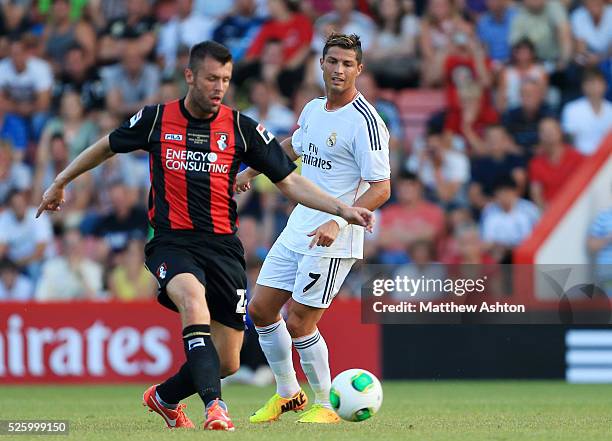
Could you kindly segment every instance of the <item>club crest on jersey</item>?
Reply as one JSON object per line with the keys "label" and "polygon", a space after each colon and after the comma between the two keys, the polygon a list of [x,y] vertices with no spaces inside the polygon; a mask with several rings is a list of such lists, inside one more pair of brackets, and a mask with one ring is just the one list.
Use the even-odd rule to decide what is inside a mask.
{"label": "club crest on jersey", "polygon": [[332,132],[329,136],[326,141],[326,145],[330,147],[332,147],[336,144],[337,134],[336,132]]}
{"label": "club crest on jersey", "polygon": [[225,150],[228,146],[227,141],[228,143],[229,136],[227,133],[221,132],[216,132],[215,134],[216,142],[218,147],[221,151]]}
{"label": "club crest on jersey", "polygon": [[158,267],[157,272],[158,277],[163,280],[166,277],[167,273],[167,266],[165,262]]}

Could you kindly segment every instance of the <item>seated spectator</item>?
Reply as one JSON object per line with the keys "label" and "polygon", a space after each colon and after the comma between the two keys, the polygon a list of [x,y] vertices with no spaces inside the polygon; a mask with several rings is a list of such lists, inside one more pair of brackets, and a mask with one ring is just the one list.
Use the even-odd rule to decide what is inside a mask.
{"label": "seated spectator", "polygon": [[25,275],[20,273],[19,269],[15,263],[8,259],[0,260],[0,302],[5,301],[27,301],[31,299],[34,293],[34,285],[30,279]]}
{"label": "seated spectator", "polygon": [[112,206],[112,211],[106,215],[100,218],[94,230],[94,236],[102,239],[106,248],[110,251],[116,253],[126,248],[130,240],[146,240],[148,232],[148,225],[146,209],[137,203],[137,192],[125,185],[120,181],[112,182],[109,192],[110,199]]}
{"label": "seated spectator", "polygon": [[588,235],[587,244],[589,251],[594,255],[595,273],[598,280],[608,295],[612,297],[612,207],[598,213],[590,226]]}
{"label": "seated spectator", "polygon": [[23,271],[36,280],[40,272],[40,268],[47,254],[52,243],[53,233],[50,220],[44,212],[37,220],[35,216],[38,208],[28,205],[27,191],[14,189],[8,196],[8,206],[0,215],[0,259],[8,257]]}
{"label": "seated spectator", "polygon": [[522,147],[524,153],[529,159],[533,154],[534,148],[538,141],[538,127],[541,120],[547,117],[555,117],[555,114],[549,105],[544,102],[545,90],[540,82],[530,80],[526,80],[521,86],[521,103],[519,107],[510,109],[502,116],[502,122],[517,144]]}
{"label": "seated spectator", "polygon": [[500,74],[497,89],[497,109],[502,112],[508,109],[519,107],[521,104],[521,87],[526,81],[539,82],[544,91],[548,89],[548,75],[543,65],[537,62],[534,45],[529,39],[523,39],[512,45],[512,53],[510,64],[503,68]]}
{"label": "seated spectator", "polygon": [[482,238],[493,258],[500,263],[511,263],[511,253],[513,249],[524,241],[531,233],[539,218],[539,212],[537,206],[527,200],[520,198],[516,184],[510,177],[500,177],[495,188],[495,200],[485,207],[481,219]]}
{"label": "seated spectator", "polygon": [[396,202],[388,204],[380,210],[380,223],[378,241],[383,253],[389,253],[395,255],[405,256],[405,251],[415,242],[424,240],[435,243],[440,239],[444,233],[445,222],[444,213],[438,205],[426,201],[423,197],[423,187],[416,174],[404,171],[397,178],[394,183],[394,191]]}
{"label": "seated spectator", "polygon": [[365,55],[367,62],[368,69],[374,73],[383,87],[387,88],[392,87],[398,89],[417,85],[419,68],[416,56],[418,35],[420,25],[417,17],[413,14],[407,14],[403,9],[402,0],[382,0],[374,5],[374,11],[380,31],[376,35],[371,45]]}
{"label": "seated spectator", "polygon": [[[393,280],[399,277],[401,281],[406,278],[416,280],[420,279],[431,280],[443,280],[447,278],[446,268],[437,262],[435,258],[434,247],[432,243],[426,240],[420,240],[415,242],[409,247],[408,252],[410,258],[410,262],[399,266],[393,274]],[[445,293],[425,288],[421,288],[411,292],[403,291],[395,291],[391,292],[392,298],[396,300],[410,301],[425,300],[434,300],[442,296]]]}
{"label": "seated spectator", "polygon": [[605,100],[606,82],[602,72],[594,70],[585,71],[582,82],[584,97],[577,99],[566,104],[563,110],[561,119],[564,132],[570,134],[578,151],[585,155],[590,155],[596,152],[605,136],[612,130],[612,103]]}
{"label": "seated spectator", "polygon": [[45,53],[52,64],[55,72],[59,72],[64,62],[67,53],[73,45],[78,44],[84,51],[84,56],[85,68],[90,67],[94,63],[95,59],[96,34],[94,28],[88,23],[84,21],[73,21],[70,16],[70,0],[53,0],[51,10],[49,16],[49,20],[45,27],[43,37],[43,44],[45,48]]}
{"label": "seated spectator", "polygon": [[[49,130],[43,133],[38,148],[36,159],[34,175],[32,186],[31,200],[34,205],[38,205],[41,201],[44,190],[48,188],[59,173],[66,168],[70,161],[69,154],[69,149],[62,133]],[[94,190],[91,175],[86,173],[80,176],[70,185],[65,190],[65,201],[61,211],[54,213],[51,219],[56,226],[72,222],[78,222],[88,209],[93,198]]]}
{"label": "seated spectator", "polygon": [[469,181],[470,173],[470,165],[465,153],[455,150],[445,142],[443,133],[431,132],[427,135],[425,148],[417,155],[412,155],[409,160],[409,167],[410,171],[417,173],[427,192],[429,198],[446,206],[461,205],[465,202],[464,188]]}
{"label": "seated spectator", "polygon": [[53,76],[49,63],[39,58],[32,56],[22,40],[15,38],[10,45],[10,56],[0,61],[0,89],[8,101],[8,112],[17,114],[28,121],[29,127],[29,139],[37,140],[47,120],[51,101],[51,90],[53,83]]}
{"label": "seated spectator", "polygon": [[171,74],[175,67],[177,59],[177,55],[179,47],[184,46],[191,47],[202,41],[210,39],[215,25],[215,21],[208,17],[196,13],[193,9],[193,0],[177,0],[175,3],[176,13],[171,19],[160,28],[157,48],[157,52],[161,62],[165,74]]}
{"label": "seated spectator", "polygon": [[516,184],[520,195],[525,192],[527,182],[526,165],[524,157],[518,155],[519,150],[504,127],[500,125],[493,125],[486,128],[484,141],[472,132],[468,138],[473,147],[474,152],[479,150],[479,154],[474,156],[471,163],[471,180],[469,190],[469,198],[472,206],[480,210],[488,203],[493,194],[495,183],[499,176],[511,176]]}
{"label": "seated spectator", "polygon": [[29,167],[20,161],[8,142],[0,140],[0,204],[5,204],[12,189],[16,189],[24,191],[29,189],[32,184],[32,174]]}
{"label": "seated spectator", "polygon": [[368,51],[374,40],[377,30],[376,25],[372,19],[364,13],[360,12],[355,9],[355,0],[332,0],[333,10],[323,15],[314,22],[315,34],[312,40],[312,50],[317,54],[321,54],[327,37],[333,32],[348,34],[355,34],[359,35],[361,42],[363,51]]}
{"label": "seated spectator", "polygon": [[28,144],[28,131],[25,119],[18,115],[9,112],[10,105],[3,93],[0,93],[0,139],[14,149],[18,153],[20,158],[23,158]]}
{"label": "seated spectator", "polygon": [[155,279],[143,264],[145,256],[143,250],[144,242],[140,240],[130,240],[126,249],[120,253],[117,260],[118,264],[111,271],[108,278],[108,285],[111,297],[118,300],[127,301],[154,298],[157,293],[157,284]]}
{"label": "seated spectator", "polygon": [[571,15],[571,27],[576,46],[575,53],[575,60],[578,64],[592,68],[611,55],[612,41],[612,5],[602,0],[582,0],[582,5],[574,10]]}
{"label": "seated spectator", "polygon": [[444,62],[450,49],[452,38],[459,33],[468,33],[472,32],[472,27],[461,15],[453,0],[432,0],[427,3],[427,11],[422,21],[420,39],[420,52],[422,55],[422,84],[428,87],[436,86],[440,85],[443,79],[444,68]]}
{"label": "seated spectator", "polygon": [[566,10],[563,4],[557,0],[524,0],[517,13],[512,23],[509,42],[513,45],[522,39],[527,38],[535,44],[536,51],[538,58],[544,61],[549,72],[562,71],[567,67],[572,55],[572,42],[571,31]]}
{"label": "seated spectator", "polygon": [[61,254],[46,261],[42,268],[42,275],[36,287],[35,299],[39,301],[51,301],[85,299],[97,299],[102,297],[103,279],[103,270],[102,266],[86,257],[84,250],[84,243],[80,233],[77,229],[71,229],[63,233],[62,242],[62,250]]}
{"label": "seated spectator", "polygon": [[[125,14],[110,21],[105,29],[99,42],[99,51],[98,56],[99,60],[106,64],[115,63],[124,58],[124,55],[127,49],[126,45],[130,42],[134,43],[133,46],[140,56],[152,60],[156,41],[157,24],[154,17],[150,13],[150,2],[147,0],[126,0],[126,9]],[[101,3],[107,3],[106,0]]]}
{"label": "seated spectator", "polygon": [[494,258],[487,252],[486,247],[480,236],[480,232],[476,225],[460,227],[455,233],[455,238],[457,246],[457,254],[448,258],[444,263],[452,265],[465,265],[469,264],[488,265],[497,263]]}
{"label": "seated spectator", "polygon": [[262,26],[247,52],[246,61],[253,61],[260,57],[266,42],[270,39],[277,39],[282,41],[283,47],[282,58],[285,68],[294,70],[302,67],[309,53],[313,32],[312,24],[307,16],[293,11],[294,4],[287,0],[268,0],[268,3],[271,19]]}
{"label": "seated spectator", "polygon": [[568,181],[572,174],[582,164],[583,156],[572,147],[564,143],[563,136],[559,122],[555,118],[547,117],[540,122],[539,129],[539,152],[529,163],[528,169],[530,186],[530,198],[543,210],[550,203],[556,194],[563,190],[563,184]]}
{"label": "seated spectator", "polygon": [[233,12],[225,17],[215,29],[213,33],[213,40],[225,45],[231,52],[234,62],[238,62],[243,59],[252,41],[259,31],[263,23],[263,19],[255,15],[256,9],[256,0],[236,0]]}
{"label": "seated spectator", "polygon": [[122,56],[122,62],[105,69],[103,76],[106,83],[105,87],[108,91],[107,100],[107,108],[114,112],[122,118],[126,118],[134,114],[146,105],[157,102],[160,83],[160,74],[156,65],[146,62],[136,42],[129,42],[125,47]]}
{"label": "seated spectator", "polygon": [[290,134],[296,123],[296,117],[290,109],[279,103],[273,90],[266,82],[259,80],[255,80],[252,84],[249,96],[252,106],[245,110],[243,113],[264,125],[270,132],[280,139]]}
{"label": "seated spectator", "polygon": [[65,92],[71,91],[79,95],[83,107],[86,112],[94,110],[103,110],[105,106],[106,91],[102,80],[99,75],[96,67],[87,65],[85,61],[85,53],[82,47],[78,45],[74,45],[68,49],[57,80],[54,85],[53,90],[53,108],[59,108],[61,99]]}
{"label": "seated spectator", "polygon": [[54,134],[61,134],[68,147],[69,157],[70,161],[98,139],[99,135],[97,126],[91,120],[85,119],[84,110],[79,95],[74,91],[68,91],[61,97],[60,109],[60,113],[58,117],[49,120],[44,130]]}
{"label": "seated spectator", "polygon": [[491,60],[487,58],[481,46],[472,35],[465,33],[458,33],[454,35],[450,50],[444,61],[444,77],[447,105],[447,109],[445,121],[445,128],[461,135],[466,127],[470,127],[476,130],[481,130],[487,125],[497,122],[498,117],[492,102],[492,85],[493,77]]}
{"label": "seated spectator", "polygon": [[510,33],[510,28],[513,20],[516,14],[516,8],[507,0],[485,0],[487,11],[479,17],[477,23],[477,31],[478,37],[485,47],[488,54],[496,64],[502,65],[510,60],[510,47],[508,42]]}

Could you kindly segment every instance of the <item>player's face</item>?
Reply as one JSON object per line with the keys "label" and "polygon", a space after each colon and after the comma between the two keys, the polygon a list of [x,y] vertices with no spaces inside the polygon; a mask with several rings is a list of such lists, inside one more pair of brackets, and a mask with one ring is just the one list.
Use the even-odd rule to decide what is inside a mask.
{"label": "player's face", "polygon": [[199,107],[200,112],[207,114],[218,112],[222,101],[230,83],[232,72],[232,63],[230,62],[223,64],[211,57],[205,57],[199,64],[195,72],[186,67],[185,72],[185,76],[194,105]]}
{"label": "player's face", "polygon": [[363,66],[357,60],[355,51],[351,49],[346,49],[334,46],[330,48],[324,58],[320,60],[325,85],[328,92],[338,93],[342,93],[348,90],[355,88],[355,83],[357,76],[361,73]]}

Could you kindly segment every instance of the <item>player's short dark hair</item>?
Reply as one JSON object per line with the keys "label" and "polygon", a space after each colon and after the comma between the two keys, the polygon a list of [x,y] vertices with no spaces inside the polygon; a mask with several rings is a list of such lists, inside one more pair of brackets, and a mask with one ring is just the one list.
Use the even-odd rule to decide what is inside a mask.
{"label": "player's short dark hair", "polygon": [[363,56],[360,38],[358,35],[354,34],[347,35],[347,34],[336,33],[332,33],[327,39],[325,45],[323,49],[323,57],[324,59],[328,51],[332,47],[339,47],[345,49],[354,50],[356,57],[358,63],[361,64]]}
{"label": "player's short dark hair", "polygon": [[232,56],[229,50],[222,44],[210,40],[206,40],[195,45],[190,49],[188,67],[195,72],[199,66],[199,65],[206,57],[210,57],[223,64],[225,64],[232,61]]}
{"label": "player's short dark hair", "polygon": [[602,72],[602,71],[597,68],[592,68],[585,70],[582,76],[582,84],[583,84],[592,80],[598,79],[604,82],[605,84],[606,80],[605,76]]}

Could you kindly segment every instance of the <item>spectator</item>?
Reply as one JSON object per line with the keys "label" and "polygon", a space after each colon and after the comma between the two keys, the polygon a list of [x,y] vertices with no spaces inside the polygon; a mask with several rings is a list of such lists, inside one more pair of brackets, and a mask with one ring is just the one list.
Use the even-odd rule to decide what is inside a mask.
{"label": "spectator", "polygon": [[409,160],[409,169],[413,172],[418,174],[425,187],[429,198],[446,206],[463,204],[465,198],[464,191],[470,176],[470,165],[465,153],[453,149],[444,138],[444,134],[434,131],[427,134],[425,148],[417,155],[413,154]]}
{"label": "spectator", "polygon": [[263,23],[263,19],[255,15],[256,9],[255,0],[236,0],[233,12],[224,18],[213,32],[213,39],[229,48],[235,62],[241,61],[245,56],[250,44],[258,33]]}
{"label": "spectator", "polygon": [[612,296],[612,207],[598,213],[591,225],[588,234],[587,245],[590,252],[594,255],[595,273],[599,283],[601,283],[608,296]]}
{"label": "spectator", "polygon": [[469,33],[473,31],[470,25],[462,16],[452,0],[432,0],[427,3],[427,11],[422,21],[420,40],[420,52],[422,55],[422,83],[427,87],[437,86],[441,84],[443,77],[443,68],[446,57],[450,49],[452,38],[459,33]]}
{"label": "spectator", "polygon": [[485,47],[488,54],[495,63],[501,65],[510,60],[510,51],[509,38],[511,25],[516,13],[515,7],[507,0],[486,0],[487,11],[479,17],[477,24],[477,32],[479,39]]}
{"label": "spectator", "polygon": [[548,90],[548,75],[543,65],[538,62],[536,57],[534,44],[528,39],[523,39],[512,45],[512,56],[509,65],[503,68],[500,74],[497,89],[497,108],[502,112],[520,106],[521,102],[521,86],[527,81],[539,82],[543,90]]}
{"label": "spectator", "polygon": [[53,76],[49,65],[46,61],[30,55],[23,41],[14,38],[10,45],[10,57],[0,60],[0,88],[8,102],[8,111],[19,115],[28,121],[30,130],[29,137],[33,140],[37,140],[47,120],[51,99],[51,88],[53,84]]}
{"label": "spectator", "polygon": [[539,146],[540,152],[530,162],[528,167],[531,198],[542,210],[549,204],[557,193],[563,189],[563,185],[582,162],[583,156],[571,146],[565,144],[559,122],[555,118],[547,117],[542,120],[539,125]]}
{"label": "spectator", "polygon": [[58,80],[54,85],[53,92],[53,108],[59,108],[61,99],[64,93],[70,91],[77,93],[79,96],[83,107],[86,112],[94,110],[104,110],[106,93],[103,82],[98,73],[98,68],[87,65],[85,59],[85,53],[82,47],[78,45],[74,45],[68,49]]}
{"label": "spectator", "polygon": [[50,120],[45,127],[45,131],[62,135],[68,147],[69,157],[70,161],[98,139],[98,127],[90,120],[85,119],[83,107],[79,95],[74,91],[67,91],[62,97],[60,105],[60,115]]}
{"label": "spectator", "polygon": [[50,259],[43,265],[41,277],[37,285],[35,294],[36,300],[43,301],[71,300],[80,299],[93,299],[102,298],[103,270],[102,266],[86,257],[84,251],[84,244],[80,232],[76,229],[72,229],[65,232],[62,239],[63,247],[62,254]]}
{"label": "spectator", "polygon": [[108,214],[100,218],[94,230],[94,235],[102,239],[106,249],[114,252],[118,252],[126,248],[130,240],[143,240],[147,239],[148,229],[147,214],[145,208],[137,204],[137,192],[125,185],[120,181],[116,181],[111,184],[109,194],[112,206],[112,211]]}
{"label": "spectator", "polygon": [[23,190],[14,189],[8,196],[8,207],[0,215],[0,259],[7,257],[13,261],[23,271],[36,280],[40,272],[40,267],[48,253],[53,237],[53,232],[49,218],[44,213],[37,219],[35,218],[36,208],[28,205],[27,193]]}
{"label": "spectator", "polygon": [[521,86],[520,92],[521,96],[521,103],[519,107],[509,109],[502,117],[502,122],[508,131],[514,138],[515,142],[523,148],[523,152],[529,159],[533,154],[533,150],[538,141],[538,127],[541,120],[547,117],[554,117],[555,114],[549,105],[544,102],[545,91],[541,82],[530,80],[526,80]]}
{"label": "spectator", "polygon": [[326,38],[333,32],[337,32],[347,34],[355,34],[359,35],[363,51],[368,51],[373,43],[377,30],[376,25],[372,19],[361,12],[355,10],[355,0],[332,0],[333,10],[323,15],[316,20],[314,25],[316,30],[312,45],[312,49],[317,55],[322,52]]}
{"label": "spectator", "polygon": [[111,297],[118,300],[127,301],[154,298],[157,293],[157,284],[155,279],[143,264],[144,259],[143,242],[139,240],[130,240],[125,250],[122,251],[118,257],[118,265],[114,267],[110,273],[108,280],[108,285]]}
{"label": "spectator", "polygon": [[157,102],[160,83],[160,73],[156,66],[147,62],[143,56],[136,42],[130,42],[125,46],[121,63],[107,68],[104,77],[106,83],[105,87],[108,91],[107,102],[107,108],[114,112],[122,118],[126,118],[134,114],[146,105]]}
{"label": "spectator", "polygon": [[474,225],[459,228],[455,235],[457,246],[457,254],[449,258],[445,263],[453,265],[489,265],[497,263],[494,258],[487,252],[486,247],[480,236],[479,229]]}
{"label": "spectator", "polygon": [[[407,278],[415,280],[421,279],[430,280],[443,280],[447,277],[446,268],[442,265],[436,262],[433,243],[426,240],[419,240],[411,244],[408,250],[410,262],[399,266],[393,274],[393,279],[399,278],[404,281]],[[391,295],[393,299],[414,301],[421,300],[434,300],[442,296],[443,292],[422,287],[410,292],[404,291],[393,291]]]}
{"label": "spectator", "polygon": [[69,0],[54,0],[52,4],[52,8],[48,23],[45,27],[43,38],[43,43],[45,47],[45,53],[53,65],[55,72],[59,72],[64,62],[66,54],[73,45],[78,44],[84,50],[84,56],[85,68],[91,67],[95,60],[95,55],[96,36],[95,31],[89,23],[83,21],[73,22],[70,16],[70,4]]}
{"label": "spectator", "polygon": [[523,4],[519,7],[518,12],[512,23],[510,35],[510,43],[514,44],[525,37],[535,43],[537,57],[544,61],[549,72],[562,71],[567,67],[572,55],[572,42],[571,31],[566,11],[564,6],[559,0],[524,0]]}
{"label": "spectator", "polygon": [[398,177],[394,183],[396,202],[387,205],[380,210],[380,227],[378,241],[384,252],[399,255],[404,255],[406,250],[415,242],[424,240],[435,243],[443,236],[445,223],[444,213],[438,205],[426,201],[423,197],[423,187],[416,174],[404,171]]}
{"label": "spectator", "polygon": [[605,78],[599,70],[586,71],[582,81],[583,97],[565,104],[562,114],[562,125],[564,132],[572,135],[574,143],[578,151],[585,155],[590,155],[596,152],[605,136],[612,130],[612,103],[604,99],[606,84]]}
{"label": "spectator", "polygon": [[417,17],[413,14],[406,14],[403,9],[401,0],[382,0],[374,5],[374,11],[380,31],[376,35],[371,46],[366,53],[368,69],[374,73],[383,87],[393,87],[399,89],[405,87],[417,85],[419,68],[416,56],[418,34],[420,25]]}
{"label": "spectator", "polygon": [[495,200],[488,205],[483,211],[481,222],[482,237],[493,258],[500,263],[511,263],[511,251],[526,239],[531,233],[539,218],[538,208],[532,202],[520,198],[516,184],[510,177],[500,177],[495,188]]}
{"label": "spectator", "polygon": [[177,55],[179,47],[184,46],[190,47],[204,40],[210,39],[215,25],[215,21],[208,17],[198,14],[193,11],[193,0],[176,0],[176,14],[165,24],[160,28],[157,52],[163,66],[165,74],[170,74],[174,71],[177,59]]}
{"label": "spectator", "polygon": [[28,190],[32,184],[32,176],[29,167],[22,162],[18,160],[9,143],[0,139],[0,204],[6,204],[8,196],[13,189]]}
{"label": "spectator", "polygon": [[474,37],[466,33],[460,32],[454,35],[450,51],[444,61],[444,70],[446,97],[448,107],[445,120],[445,128],[455,133],[462,134],[467,127],[480,131],[484,126],[497,122],[498,117],[492,103],[492,96],[491,92],[493,79],[491,60],[485,54],[481,46]]}
{"label": "spectator", "polygon": [[[62,133],[48,130],[42,134],[37,153],[31,199],[34,205],[39,204],[44,190],[50,186],[54,179],[69,163],[69,149]],[[73,185],[67,187],[65,194],[65,203],[61,211],[54,213],[52,220],[54,224],[63,224],[67,222],[80,220],[87,210],[93,198],[93,184],[91,175],[86,174],[79,176]]]}
{"label": "spectator", "polygon": [[612,5],[608,4],[603,0],[583,0],[581,6],[574,10],[571,16],[571,29],[576,42],[575,59],[578,64],[590,67],[595,67],[603,60],[611,55],[612,47]]}
{"label": "spectator", "polygon": [[3,93],[0,93],[0,140],[7,142],[19,153],[22,158],[25,154],[25,150],[28,144],[28,136],[26,121],[21,117],[8,111],[9,107],[9,104]]}
{"label": "spectator", "polygon": [[472,206],[480,210],[487,204],[493,195],[495,183],[499,176],[511,176],[517,185],[519,194],[523,194],[526,188],[527,179],[525,159],[517,154],[519,150],[504,127],[500,125],[491,125],[485,131],[485,140],[480,139],[474,132],[469,132],[468,140],[478,154],[473,157],[471,164],[471,180],[469,190],[469,197]]}
{"label": "spectator", "polygon": [[0,301],[28,301],[33,297],[34,291],[34,285],[28,277],[20,273],[19,269],[15,263],[8,259],[0,260]]}
{"label": "spectator", "polygon": [[109,22],[107,27],[102,33],[99,48],[98,58],[105,64],[115,63],[125,58],[126,47],[129,42],[133,42],[132,50],[137,51],[140,56],[152,60],[156,41],[157,24],[155,20],[150,14],[150,5],[148,0],[126,0],[126,11],[124,15]]}
{"label": "spectator", "polygon": [[296,117],[290,109],[279,103],[272,88],[266,83],[260,80],[256,80],[251,84],[250,96],[250,100],[253,105],[244,111],[244,114],[263,124],[271,133],[280,138],[290,135],[292,129],[296,123]]}
{"label": "spectator", "polygon": [[301,68],[309,54],[313,31],[312,25],[307,17],[299,13],[293,12],[292,7],[292,3],[288,0],[268,0],[268,5],[271,17],[262,27],[249,48],[246,57],[246,61],[252,61],[260,57],[266,42],[270,39],[277,39],[281,41],[283,46],[282,58],[285,68],[293,70]]}

